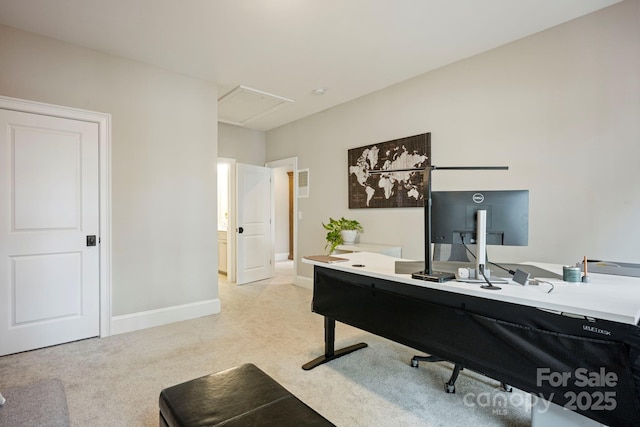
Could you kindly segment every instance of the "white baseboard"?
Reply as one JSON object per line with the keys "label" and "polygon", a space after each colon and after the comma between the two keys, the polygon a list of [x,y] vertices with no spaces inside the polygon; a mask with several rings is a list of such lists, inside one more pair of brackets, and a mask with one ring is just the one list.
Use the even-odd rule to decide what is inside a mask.
{"label": "white baseboard", "polygon": [[313,279],[311,278],[306,277],[297,275],[295,279],[294,284],[303,288],[309,289],[313,289]]}
{"label": "white baseboard", "polygon": [[220,299],[215,299],[169,307],[142,312],[113,317],[111,321],[111,335],[119,334],[163,325],[176,322],[220,313],[221,309],[221,304]]}
{"label": "white baseboard", "polygon": [[275,256],[275,260],[276,262],[283,261],[287,261],[289,256],[289,255],[288,251],[287,253],[276,253]]}

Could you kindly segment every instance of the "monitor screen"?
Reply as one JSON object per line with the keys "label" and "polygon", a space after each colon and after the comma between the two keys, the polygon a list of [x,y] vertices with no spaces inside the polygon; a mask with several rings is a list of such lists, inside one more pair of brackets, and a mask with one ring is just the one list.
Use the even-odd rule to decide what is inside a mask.
{"label": "monitor screen", "polygon": [[476,244],[476,211],[481,210],[486,210],[486,245],[526,246],[528,241],[529,190],[505,190],[503,191],[432,191],[432,206],[431,231],[432,243],[457,244]]}

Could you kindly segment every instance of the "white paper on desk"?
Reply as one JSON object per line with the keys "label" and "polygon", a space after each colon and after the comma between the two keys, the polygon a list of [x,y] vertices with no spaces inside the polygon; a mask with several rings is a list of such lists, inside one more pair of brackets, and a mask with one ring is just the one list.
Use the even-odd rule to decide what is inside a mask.
{"label": "white paper on desk", "polygon": [[309,260],[322,262],[327,263],[337,263],[342,262],[349,261],[348,259],[344,258],[327,255],[314,255],[310,256],[305,256],[304,258]]}

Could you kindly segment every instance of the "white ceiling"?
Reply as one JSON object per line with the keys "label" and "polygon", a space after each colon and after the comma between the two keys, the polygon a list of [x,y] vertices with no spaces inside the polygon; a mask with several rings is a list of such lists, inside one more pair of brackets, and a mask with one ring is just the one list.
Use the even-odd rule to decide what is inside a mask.
{"label": "white ceiling", "polygon": [[[386,87],[428,71],[491,49],[616,3],[621,0],[0,0],[0,23],[112,54],[144,62],[191,76],[217,83],[220,97],[240,85],[296,101],[244,123],[247,128],[268,130]],[[326,88],[325,95],[314,95],[313,89]]]}

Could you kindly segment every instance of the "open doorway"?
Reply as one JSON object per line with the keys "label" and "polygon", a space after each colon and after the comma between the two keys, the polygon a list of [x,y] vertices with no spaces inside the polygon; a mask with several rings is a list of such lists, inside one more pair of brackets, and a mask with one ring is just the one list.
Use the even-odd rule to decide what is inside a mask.
{"label": "open doorway", "polygon": [[218,207],[217,212],[218,240],[218,269],[220,273],[227,275],[227,282],[235,282],[236,278],[235,239],[235,214],[236,198],[235,177],[236,159],[218,158],[217,167],[217,176],[218,188],[217,203]]}
{"label": "open doorway", "polygon": [[297,158],[293,157],[266,163],[266,166],[274,170],[274,181],[273,185],[274,191],[273,221],[274,251],[277,272],[279,266],[287,270],[291,269],[294,280],[297,274],[297,199],[296,195],[297,181]]}
{"label": "open doorway", "polygon": [[[265,166],[274,170],[272,217],[272,223],[273,247],[271,252],[274,256],[276,262],[289,262],[287,268],[292,270],[293,278],[297,277],[297,196],[297,157],[293,157],[266,163]],[[236,208],[237,204],[236,171],[237,166],[236,159],[226,158],[218,158],[218,226],[219,270],[227,275],[227,282],[232,283],[237,282],[237,261]]]}

